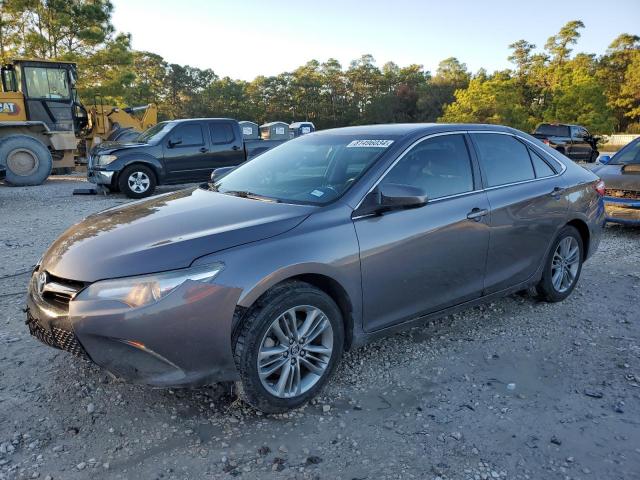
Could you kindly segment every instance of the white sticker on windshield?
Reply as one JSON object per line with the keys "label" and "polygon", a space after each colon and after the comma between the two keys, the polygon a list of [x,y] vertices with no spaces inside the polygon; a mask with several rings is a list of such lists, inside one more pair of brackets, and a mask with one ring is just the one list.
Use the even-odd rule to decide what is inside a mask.
{"label": "white sticker on windshield", "polygon": [[377,148],[386,148],[390,146],[393,142],[393,140],[377,140],[354,140],[347,145],[347,148],[364,148],[370,147]]}
{"label": "white sticker on windshield", "polygon": [[309,194],[316,196],[316,197],[320,197],[324,195],[324,192],[318,190],[314,190]]}

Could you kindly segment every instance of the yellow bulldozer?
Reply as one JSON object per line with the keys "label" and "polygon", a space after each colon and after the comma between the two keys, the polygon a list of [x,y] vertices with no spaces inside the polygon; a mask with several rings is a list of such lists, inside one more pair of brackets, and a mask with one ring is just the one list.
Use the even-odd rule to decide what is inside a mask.
{"label": "yellow bulldozer", "polygon": [[1,67],[2,90],[0,94],[0,166],[6,169],[6,182],[15,185],[39,185],[53,172],[65,173],[82,164],[92,146],[107,140],[128,140],[157,123],[157,107],[153,104],[130,108],[119,108],[94,99],[94,104],[87,108],[80,102],[76,88],[77,78],[76,64],[71,62],[25,59],[17,59]]}

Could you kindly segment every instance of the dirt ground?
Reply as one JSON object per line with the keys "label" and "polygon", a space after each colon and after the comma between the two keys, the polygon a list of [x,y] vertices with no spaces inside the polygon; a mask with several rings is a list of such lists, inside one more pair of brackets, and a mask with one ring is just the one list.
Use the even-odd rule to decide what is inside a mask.
{"label": "dirt ground", "polygon": [[71,196],[72,189],[86,185],[77,177],[54,177],[41,187],[0,189],[0,478],[78,479],[83,478],[147,479],[272,478],[295,479],[638,479],[640,473],[640,229],[608,226],[598,253],[585,265],[578,287],[568,300],[559,304],[539,303],[525,296],[514,296],[393,336],[348,353],[319,401],[287,415],[263,416],[236,401],[227,385],[197,390],[157,390],[116,381],[91,364],[36,342],[24,326],[23,297],[30,267],[61,231],[90,213],[127,201],[123,196]]}

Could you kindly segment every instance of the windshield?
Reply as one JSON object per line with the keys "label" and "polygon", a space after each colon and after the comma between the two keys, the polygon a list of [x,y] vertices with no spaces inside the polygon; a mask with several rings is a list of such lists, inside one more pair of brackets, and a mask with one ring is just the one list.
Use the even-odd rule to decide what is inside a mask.
{"label": "windshield", "polygon": [[37,67],[24,67],[24,73],[26,82],[28,97],[33,98],[62,99],[66,99],[70,98],[70,92],[67,80],[67,71],[64,69]]}
{"label": "windshield", "polygon": [[285,202],[321,205],[331,202],[341,196],[362,174],[368,167],[374,163],[393,142],[394,137],[372,138],[325,134],[317,135],[310,134],[287,142],[271,150],[240,166],[215,183],[212,187],[222,193],[245,195],[249,194]]}
{"label": "windshield", "polygon": [[552,136],[565,137],[569,137],[569,126],[558,125],[542,124],[537,127],[535,133],[538,134]]}
{"label": "windshield", "polygon": [[170,122],[161,122],[141,133],[136,139],[137,142],[144,143],[152,143],[163,138],[165,134],[171,129],[172,125]]}
{"label": "windshield", "polygon": [[631,143],[614,155],[609,163],[610,164],[624,165],[629,164],[640,164],[640,139],[634,142],[636,143]]}

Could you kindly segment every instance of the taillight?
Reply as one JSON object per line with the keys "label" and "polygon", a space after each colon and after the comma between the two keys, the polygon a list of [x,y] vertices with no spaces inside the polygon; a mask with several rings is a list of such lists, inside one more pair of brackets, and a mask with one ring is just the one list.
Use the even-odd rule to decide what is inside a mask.
{"label": "taillight", "polygon": [[543,142],[544,144],[549,145],[550,143],[549,139],[544,139]]}
{"label": "taillight", "polygon": [[605,184],[603,180],[599,180],[594,186],[594,187],[596,191],[600,196],[604,196],[605,194]]}

